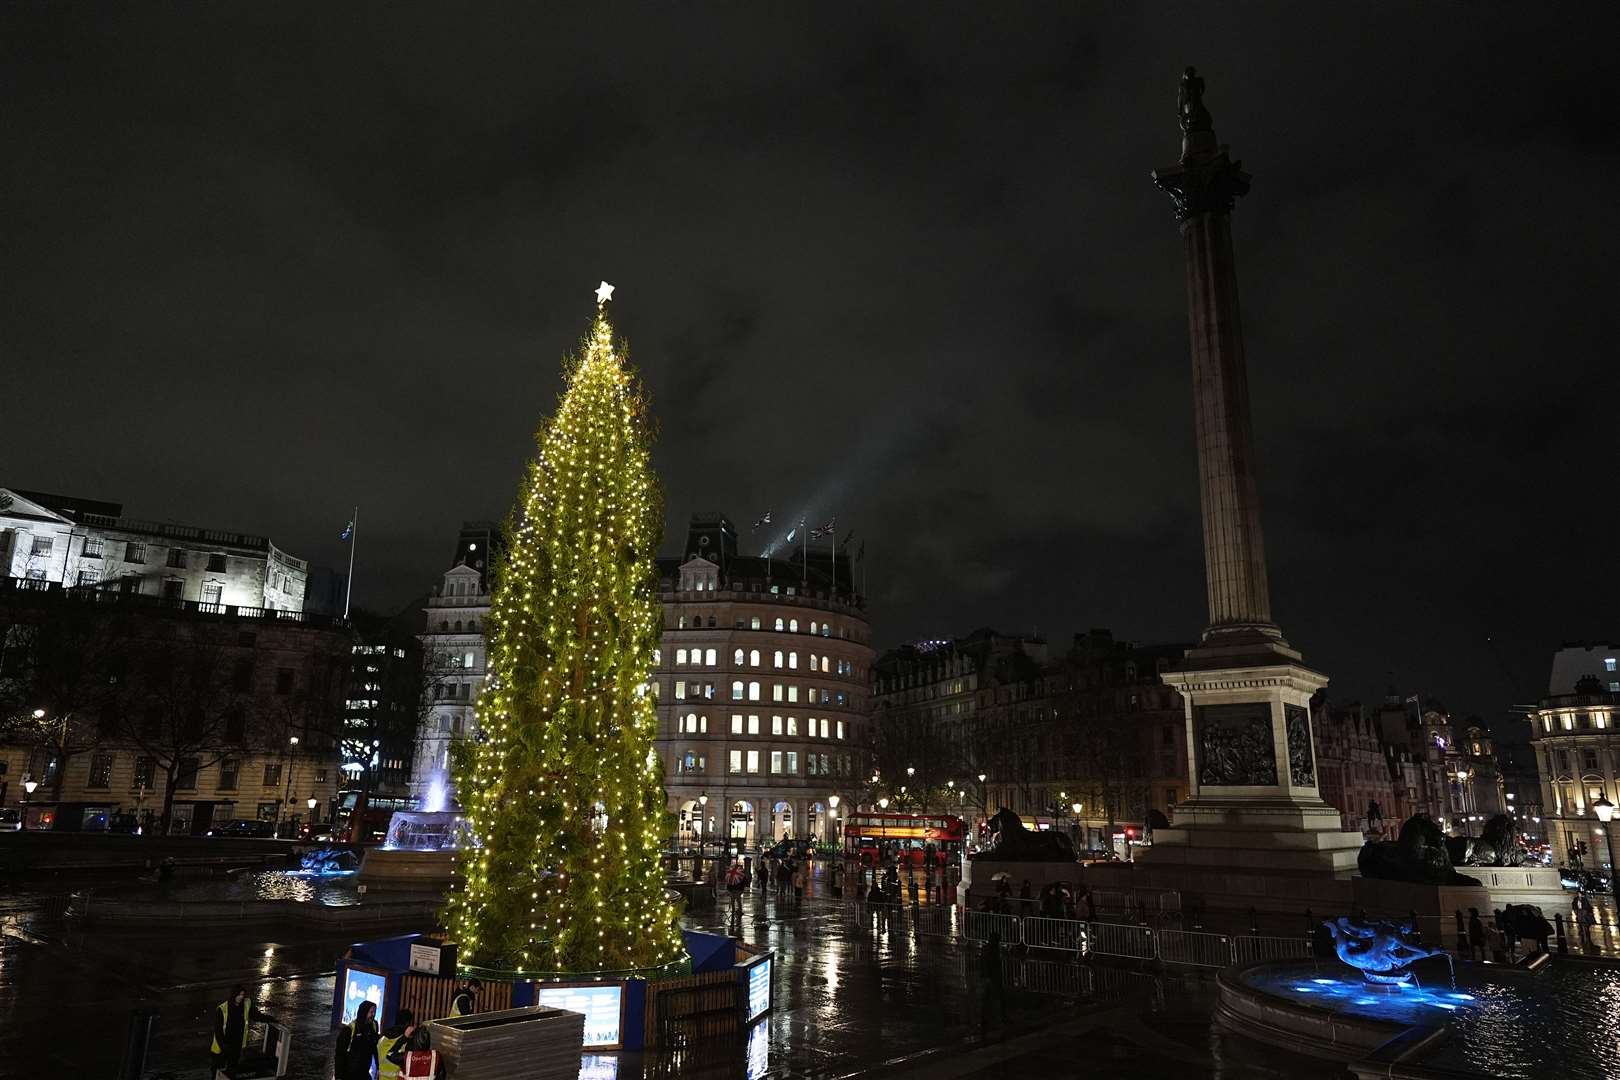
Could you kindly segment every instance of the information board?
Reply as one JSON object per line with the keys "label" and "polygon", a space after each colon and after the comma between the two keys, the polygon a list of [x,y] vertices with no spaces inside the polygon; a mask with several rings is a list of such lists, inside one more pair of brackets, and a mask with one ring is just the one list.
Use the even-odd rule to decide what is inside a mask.
{"label": "information board", "polygon": [[354,1020],[361,1003],[368,1000],[376,1005],[376,1021],[381,1025],[387,980],[385,975],[357,969],[351,967],[346,970],[343,1003],[340,1024],[346,1024]]}
{"label": "information board", "polygon": [[747,969],[747,1021],[755,1020],[771,1008],[771,983],[773,958],[768,955],[753,962]]}
{"label": "information board", "polygon": [[614,1048],[622,1045],[622,987],[614,984],[593,984],[570,986],[541,984],[538,988],[538,1005],[580,1013],[585,1016],[583,1046],[587,1048]]}

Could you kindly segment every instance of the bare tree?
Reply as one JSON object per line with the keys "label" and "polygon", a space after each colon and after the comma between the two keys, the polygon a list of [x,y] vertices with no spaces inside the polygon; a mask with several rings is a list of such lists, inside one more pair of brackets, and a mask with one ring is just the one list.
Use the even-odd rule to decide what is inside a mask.
{"label": "bare tree", "polygon": [[122,618],[98,608],[93,592],[70,598],[57,594],[47,607],[8,603],[0,612],[0,741],[43,747],[48,754],[52,796],[59,802],[69,761],[96,746],[107,711],[121,692],[121,677],[128,666],[129,646]]}
{"label": "bare tree", "polygon": [[222,644],[213,625],[163,622],[153,626],[154,634],[136,641],[127,689],[113,715],[116,735],[152,761],[154,772],[162,777],[161,832],[168,833],[175,795],[181,784],[228,757],[245,752],[269,732],[279,732],[277,725],[258,723],[252,713],[251,681],[243,678],[234,653]]}

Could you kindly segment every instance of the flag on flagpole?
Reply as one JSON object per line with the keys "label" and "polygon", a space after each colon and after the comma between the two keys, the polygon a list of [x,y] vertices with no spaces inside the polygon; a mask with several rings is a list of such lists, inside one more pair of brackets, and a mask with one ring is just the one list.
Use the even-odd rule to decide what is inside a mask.
{"label": "flag on flagpole", "polygon": [[772,511],[767,511],[762,517],[754,522],[751,531],[757,531],[760,527],[772,524]]}
{"label": "flag on flagpole", "polygon": [[797,539],[798,528],[790,529],[790,530],[786,537],[786,542],[790,544]]}
{"label": "flag on flagpole", "polygon": [[816,528],[811,531],[810,538],[815,539],[831,536],[836,532],[836,519],[833,519],[824,525]]}
{"label": "flag on flagpole", "polygon": [[351,519],[344,527],[340,535],[340,540],[348,540],[352,537],[354,529],[354,521]]}

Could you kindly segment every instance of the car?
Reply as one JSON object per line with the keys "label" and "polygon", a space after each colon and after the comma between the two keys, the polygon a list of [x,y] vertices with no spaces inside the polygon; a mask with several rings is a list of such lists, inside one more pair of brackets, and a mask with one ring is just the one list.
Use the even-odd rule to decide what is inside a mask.
{"label": "car", "polygon": [[216,837],[234,837],[273,838],[276,834],[276,822],[263,820],[236,819],[224,822],[211,828],[206,835]]}
{"label": "car", "polygon": [[23,828],[22,815],[20,811],[15,809],[0,809],[0,833],[7,832],[20,832]]}

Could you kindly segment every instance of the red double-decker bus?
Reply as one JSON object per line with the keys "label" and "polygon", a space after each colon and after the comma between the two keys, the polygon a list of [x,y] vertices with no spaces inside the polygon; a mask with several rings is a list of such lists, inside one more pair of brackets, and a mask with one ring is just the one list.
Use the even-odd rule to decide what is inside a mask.
{"label": "red double-decker bus", "polygon": [[938,865],[949,865],[959,860],[963,849],[964,825],[959,817],[949,814],[861,812],[851,812],[844,821],[844,850],[847,857],[858,857],[863,867],[878,866],[891,854],[901,865],[923,866],[931,845]]}

